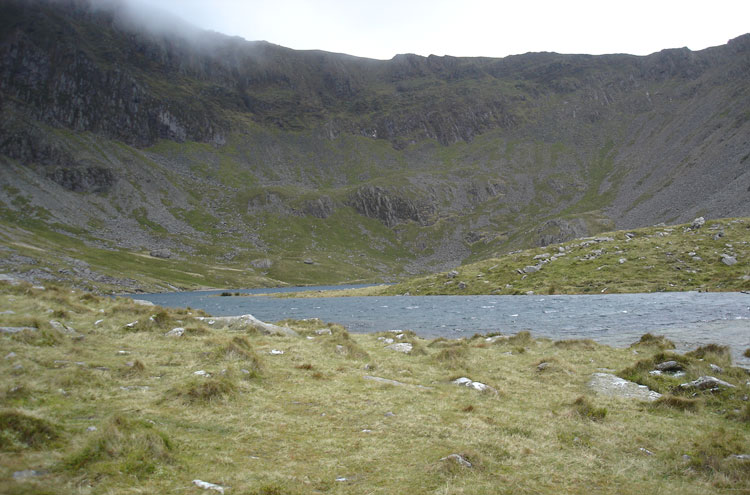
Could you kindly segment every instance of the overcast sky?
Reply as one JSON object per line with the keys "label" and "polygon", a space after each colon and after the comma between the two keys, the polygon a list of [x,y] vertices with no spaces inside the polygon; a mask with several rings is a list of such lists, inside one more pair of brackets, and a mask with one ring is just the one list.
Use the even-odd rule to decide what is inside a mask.
{"label": "overcast sky", "polygon": [[620,0],[616,2],[609,0],[344,0],[126,0],[144,3],[170,12],[199,27],[252,40],[264,40],[295,49],[319,49],[371,58],[388,59],[399,53],[498,57],[535,51],[596,54],[611,53],[649,54],[664,48],[688,47],[693,50],[724,44],[730,39],[750,31],[750,0]]}

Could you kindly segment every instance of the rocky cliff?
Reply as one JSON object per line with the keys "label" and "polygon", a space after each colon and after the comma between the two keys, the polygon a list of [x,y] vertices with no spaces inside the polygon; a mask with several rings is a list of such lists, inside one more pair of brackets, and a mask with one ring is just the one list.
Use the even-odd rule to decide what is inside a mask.
{"label": "rocky cliff", "polygon": [[294,259],[349,250],[365,260],[371,277],[445,267],[516,248],[559,241],[608,228],[690,220],[699,215],[714,217],[750,215],[750,34],[700,52],[674,48],[644,57],[625,55],[592,56],[537,53],[494,59],[399,55],[385,62],[316,51],[295,51],[264,42],[251,42],[178,25],[165,31],[141,24],[123,7],[93,8],[84,0],[7,0],[0,5],[0,147],[1,205],[8,221],[21,226],[32,220],[98,244],[144,250],[167,248],[186,256],[205,255],[221,261],[247,264],[254,259]]}

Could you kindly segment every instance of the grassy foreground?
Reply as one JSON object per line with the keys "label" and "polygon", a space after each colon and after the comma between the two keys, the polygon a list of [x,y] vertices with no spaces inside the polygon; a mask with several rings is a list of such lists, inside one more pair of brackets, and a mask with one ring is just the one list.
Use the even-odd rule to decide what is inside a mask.
{"label": "grassy foreground", "polygon": [[[725,348],[710,345],[687,355],[672,354],[665,339],[646,338],[628,349],[616,349],[585,341],[553,341],[533,338],[527,333],[488,340],[489,335],[454,341],[417,339],[410,331],[350,336],[343,327],[314,320],[285,322],[299,332],[299,337],[213,329],[194,319],[200,312],[137,305],[128,299],[103,298],[63,287],[0,284],[0,327],[29,327],[17,333],[1,333],[0,377],[0,492],[13,494],[30,493],[207,493],[192,484],[195,478],[220,485],[230,494],[381,493],[489,494],[504,493],[747,493],[750,489],[750,461],[732,455],[750,454],[750,418],[748,374],[732,366]],[[590,375],[605,368],[666,394],[660,401],[649,403],[594,394],[587,386]],[[709,373],[737,386],[721,392],[680,392],[675,385]],[[656,362],[677,359],[688,374],[680,378],[648,374]],[[450,384],[463,375],[495,389],[483,392]],[[388,349],[381,337],[413,345],[410,355]],[[163,335],[177,326],[186,329],[181,338]],[[364,378],[372,376],[398,381],[385,383]]]}

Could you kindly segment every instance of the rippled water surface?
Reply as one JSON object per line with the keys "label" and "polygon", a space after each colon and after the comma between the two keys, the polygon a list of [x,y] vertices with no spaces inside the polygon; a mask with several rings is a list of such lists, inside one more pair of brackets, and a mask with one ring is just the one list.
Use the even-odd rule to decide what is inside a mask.
{"label": "rippled water surface", "polygon": [[[740,355],[750,346],[750,295],[739,293],[708,293],[686,292],[640,294],[525,296],[410,296],[323,298],[217,297],[222,291],[204,291],[139,295],[135,297],[166,306],[199,308],[217,316],[249,313],[262,320],[273,321],[289,318],[316,318],[342,324],[354,332],[370,332],[394,329],[410,329],[425,337],[458,337],[491,332],[513,333],[529,329],[533,335],[561,339],[588,338],[613,346],[627,346],[646,332],[666,335],[684,349],[711,342],[731,345],[735,360],[744,365],[750,365],[750,361]],[[262,293],[301,290],[297,288],[261,289],[239,291],[245,293]]]}

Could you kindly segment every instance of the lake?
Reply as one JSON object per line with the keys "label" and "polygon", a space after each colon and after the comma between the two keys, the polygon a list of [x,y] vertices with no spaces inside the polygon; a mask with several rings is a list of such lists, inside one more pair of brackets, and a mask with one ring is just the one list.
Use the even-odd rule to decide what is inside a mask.
{"label": "lake", "polygon": [[[629,345],[646,332],[665,335],[674,341],[680,350],[687,350],[706,343],[719,343],[731,346],[736,363],[749,366],[750,360],[741,356],[745,349],[750,348],[750,295],[742,293],[719,293],[677,292],[637,294],[497,296],[400,296],[321,298],[220,297],[221,290],[133,295],[163,306],[200,308],[215,316],[251,314],[262,320],[272,322],[284,319],[319,318],[324,321],[340,323],[351,331],[364,333],[395,329],[409,329],[424,337],[469,337],[476,333],[531,331],[533,335],[558,339],[574,339],[589,338],[601,343],[621,347]],[[254,294],[306,290],[321,290],[338,287],[319,287],[241,290],[237,292]]]}

